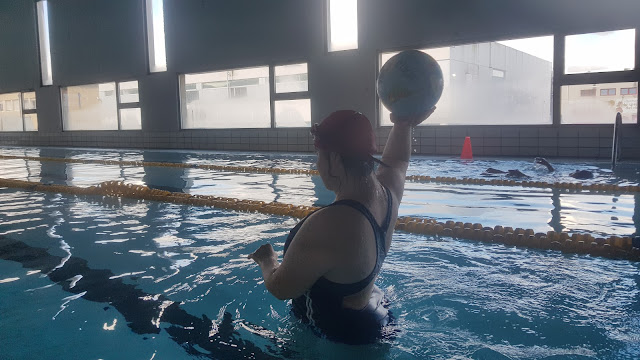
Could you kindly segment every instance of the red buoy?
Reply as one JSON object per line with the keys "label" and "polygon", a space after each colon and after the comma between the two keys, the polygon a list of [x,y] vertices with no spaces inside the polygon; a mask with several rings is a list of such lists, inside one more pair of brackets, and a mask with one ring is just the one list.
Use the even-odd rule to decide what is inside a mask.
{"label": "red buoy", "polygon": [[469,136],[468,135],[465,139],[463,148],[460,159],[464,159],[471,160],[473,159],[471,141]]}

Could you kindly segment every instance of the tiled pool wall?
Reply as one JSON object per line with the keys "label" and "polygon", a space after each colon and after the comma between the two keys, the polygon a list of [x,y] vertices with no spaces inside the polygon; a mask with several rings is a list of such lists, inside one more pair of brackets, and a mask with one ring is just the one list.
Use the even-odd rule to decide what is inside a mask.
{"label": "tiled pool wall", "polygon": [[[541,156],[550,157],[565,157],[589,159],[610,159],[613,139],[613,125],[580,125],[570,126],[564,125],[560,127],[552,126],[427,126],[414,130],[413,153],[427,155],[459,155],[466,135],[471,137],[474,156],[498,156],[521,157]],[[238,130],[185,130],[172,132],[114,131],[94,131],[18,133],[0,133],[0,144],[4,146],[51,146],[117,148],[166,149],[227,150],[294,152],[313,152],[313,140],[307,129],[240,129]],[[640,125],[624,125],[621,134],[621,153],[623,159],[635,160],[640,159]],[[380,128],[376,130],[379,149],[381,152],[391,129]]]}

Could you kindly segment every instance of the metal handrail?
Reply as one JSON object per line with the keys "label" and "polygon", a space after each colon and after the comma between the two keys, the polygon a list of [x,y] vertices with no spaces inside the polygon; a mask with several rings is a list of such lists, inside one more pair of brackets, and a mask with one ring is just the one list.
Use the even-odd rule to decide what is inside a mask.
{"label": "metal handrail", "polygon": [[622,124],[622,116],[620,112],[617,112],[616,119],[614,125],[613,137],[612,152],[612,169],[615,169],[615,167],[620,158],[620,143],[619,145],[620,137],[620,128]]}

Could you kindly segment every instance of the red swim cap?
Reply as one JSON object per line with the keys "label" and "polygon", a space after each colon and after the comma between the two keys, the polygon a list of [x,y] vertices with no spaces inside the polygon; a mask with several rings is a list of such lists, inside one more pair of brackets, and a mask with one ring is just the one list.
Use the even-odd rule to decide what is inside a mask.
{"label": "red swim cap", "polygon": [[326,118],[319,124],[313,124],[311,132],[314,136],[314,144],[316,148],[324,151],[328,151],[363,159],[370,158],[377,150],[375,136],[370,121],[361,113],[350,110],[341,110],[333,113]]}

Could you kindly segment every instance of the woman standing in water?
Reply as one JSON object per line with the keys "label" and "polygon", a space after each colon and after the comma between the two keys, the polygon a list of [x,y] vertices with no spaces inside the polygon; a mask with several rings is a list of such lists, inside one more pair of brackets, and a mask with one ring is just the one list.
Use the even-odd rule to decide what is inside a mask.
{"label": "woman standing in water", "polygon": [[[381,329],[391,322],[391,314],[383,303],[383,293],[374,283],[390,246],[399,206],[403,194],[405,179],[411,153],[411,129],[427,119],[434,111],[435,107],[427,113],[413,117],[399,118],[391,114],[391,120],[394,124],[380,161],[371,156],[376,152],[375,135],[369,121],[363,114],[348,110],[334,112],[320,123],[313,126],[314,144],[318,152],[317,167],[325,186],[336,194],[336,201],[306,217],[292,229],[285,243],[282,263],[278,263],[278,256],[270,244],[265,244],[248,257],[260,266],[267,290],[279,299],[293,299],[292,312],[321,335],[335,341],[351,344],[361,344],[374,342],[381,337]],[[382,163],[374,173],[375,162]]]}

